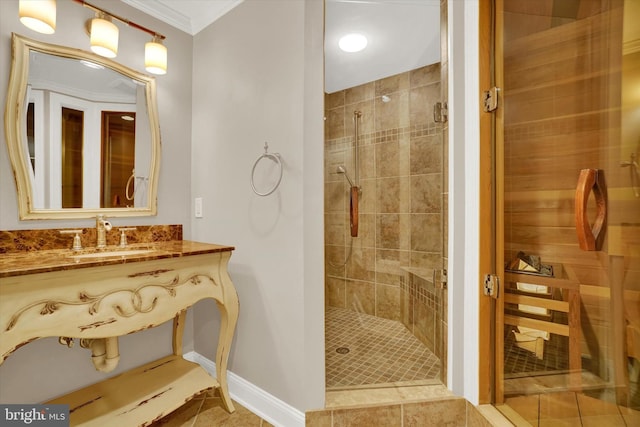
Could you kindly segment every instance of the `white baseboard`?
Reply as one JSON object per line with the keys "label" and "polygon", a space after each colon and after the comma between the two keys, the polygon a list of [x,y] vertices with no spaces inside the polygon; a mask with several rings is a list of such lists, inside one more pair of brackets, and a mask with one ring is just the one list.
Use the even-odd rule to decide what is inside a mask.
{"label": "white baseboard", "polygon": [[[232,399],[262,418],[275,426],[282,427],[305,427],[305,414],[242,378],[232,372],[228,371],[227,374],[229,393]],[[197,363],[201,366],[211,375],[216,378],[216,367],[214,362],[194,351],[190,351],[182,356],[187,360]]]}

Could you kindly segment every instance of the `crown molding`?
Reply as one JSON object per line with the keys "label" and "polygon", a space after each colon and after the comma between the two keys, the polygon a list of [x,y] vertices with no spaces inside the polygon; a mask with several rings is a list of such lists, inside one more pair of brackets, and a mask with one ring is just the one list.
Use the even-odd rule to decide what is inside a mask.
{"label": "crown molding", "polygon": [[193,35],[192,27],[190,18],[167,5],[159,1],[152,2],[141,0],[120,0],[123,2],[133,7],[178,29]]}
{"label": "crown molding", "polygon": [[[187,1],[165,0],[157,0],[152,2],[147,0],[120,0],[123,2],[180,30],[192,35],[195,35],[207,26],[218,19],[244,1],[245,0],[221,0],[206,3],[203,7],[201,1],[197,7],[193,5],[194,2]],[[179,11],[178,7],[188,12],[186,14]]]}

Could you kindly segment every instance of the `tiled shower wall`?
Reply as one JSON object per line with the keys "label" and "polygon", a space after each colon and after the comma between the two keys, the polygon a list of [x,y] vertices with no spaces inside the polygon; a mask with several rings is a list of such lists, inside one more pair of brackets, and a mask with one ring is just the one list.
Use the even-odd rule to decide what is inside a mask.
{"label": "tiled shower wall", "polygon": [[[417,270],[430,278],[432,269],[441,269],[443,264],[443,207],[446,203],[446,193],[443,189],[443,125],[433,121],[433,105],[441,100],[441,65],[437,63],[428,66],[334,93],[325,96],[325,272],[326,304],[403,322],[441,358],[442,354],[441,343],[435,347],[435,331],[441,328],[442,308],[429,325],[421,322],[426,331],[414,331],[414,313],[425,312],[417,306],[422,304],[435,315],[434,306],[442,306],[442,292],[434,292],[430,282],[410,279],[407,270]],[[359,122],[359,173],[362,192],[360,196],[358,238],[350,238],[349,202],[349,186],[344,176],[336,173],[337,167],[344,166],[352,180],[355,180],[354,149],[354,110],[363,113]],[[418,286],[429,286],[438,300],[428,299]]]}

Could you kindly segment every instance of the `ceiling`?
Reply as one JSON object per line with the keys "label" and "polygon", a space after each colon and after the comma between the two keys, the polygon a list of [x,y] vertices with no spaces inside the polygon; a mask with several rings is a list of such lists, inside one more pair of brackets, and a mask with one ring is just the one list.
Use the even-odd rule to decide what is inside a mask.
{"label": "ceiling", "polygon": [[242,0],[156,0],[152,1],[146,0],[120,0],[123,2],[179,29],[189,34],[194,35],[244,1]]}
{"label": "ceiling", "polygon": [[[330,93],[435,63],[440,61],[440,0],[326,0],[325,17],[325,92]],[[367,46],[363,51],[355,53],[345,53],[338,48],[338,41],[341,36],[351,32],[357,32],[366,36],[368,40]]]}
{"label": "ceiling", "polygon": [[[437,62],[440,54],[440,0],[326,0],[325,39],[325,91],[330,93]],[[242,0],[120,0],[185,32],[194,35],[244,1]],[[337,45],[339,37],[348,32],[360,32],[368,38],[367,49],[357,53],[347,53],[340,51]]]}

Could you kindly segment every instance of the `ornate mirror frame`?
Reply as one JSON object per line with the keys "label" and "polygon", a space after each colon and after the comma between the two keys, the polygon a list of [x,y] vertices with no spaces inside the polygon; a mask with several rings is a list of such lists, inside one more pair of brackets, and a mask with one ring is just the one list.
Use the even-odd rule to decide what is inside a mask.
{"label": "ornate mirror frame", "polygon": [[[156,83],[155,78],[138,72],[109,59],[75,48],[49,44],[29,39],[14,33],[12,33],[12,63],[5,109],[5,133],[9,156],[16,184],[20,220],[90,218],[100,213],[112,217],[157,216],[157,190],[161,148],[159,123],[156,94]],[[148,177],[147,200],[144,207],[112,208],[77,208],[45,209],[35,208],[33,186],[30,177],[30,163],[25,148],[24,121],[22,115],[25,110],[25,104],[31,50],[66,58],[91,61],[127,76],[145,86],[146,105],[150,128],[151,160]]]}

